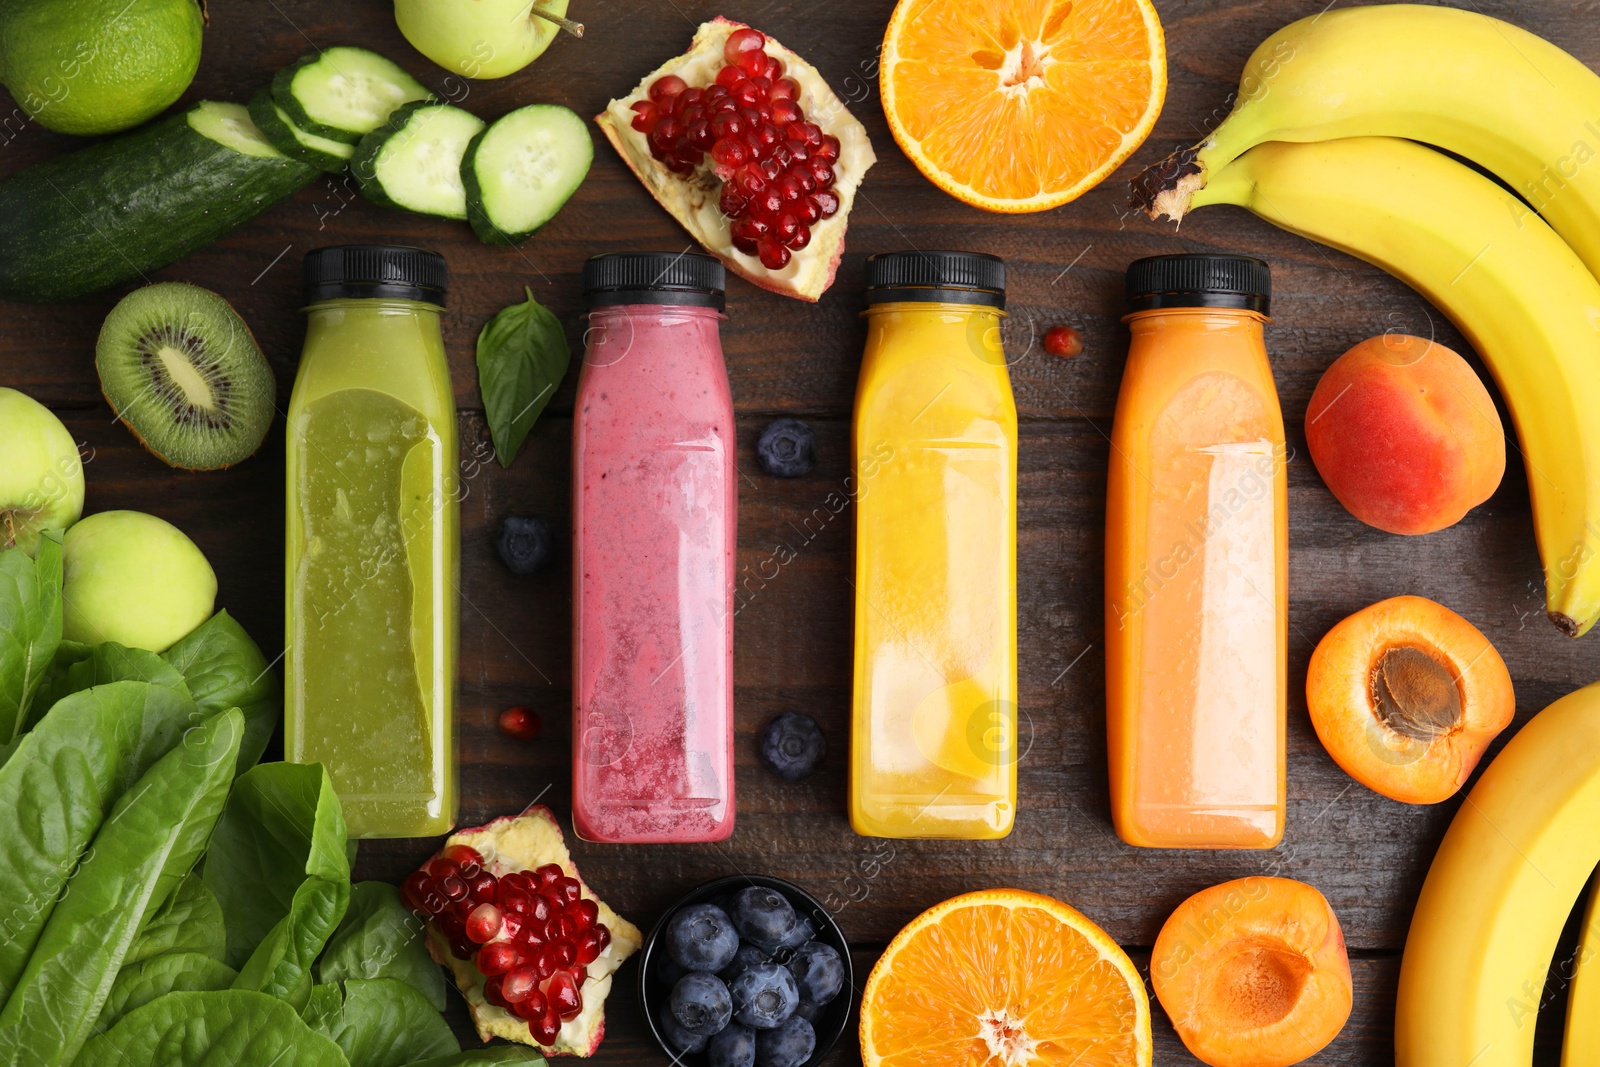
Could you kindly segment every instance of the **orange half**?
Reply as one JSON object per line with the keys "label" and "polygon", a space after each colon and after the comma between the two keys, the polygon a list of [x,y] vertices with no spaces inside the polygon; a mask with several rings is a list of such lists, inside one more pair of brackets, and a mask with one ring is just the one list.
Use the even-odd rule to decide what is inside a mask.
{"label": "orange half", "polygon": [[957,896],[924,912],[895,937],[875,966],[864,989],[859,1033],[864,1067],[1148,1067],[1152,1060],[1148,994],[1132,961],[1099,927],[1073,908],[1051,898],[1019,890],[994,889]]}
{"label": "orange half", "polygon": [[880,73],[884,109],[896,141],[921,171],[943,190],[972,205],[998,212],[1038,212],[1067,203],[1103,180],[1145,140],[1160,113],[1166,89],[1165,39],[1156,11],[1148,0],[899,0],[885,36]]}

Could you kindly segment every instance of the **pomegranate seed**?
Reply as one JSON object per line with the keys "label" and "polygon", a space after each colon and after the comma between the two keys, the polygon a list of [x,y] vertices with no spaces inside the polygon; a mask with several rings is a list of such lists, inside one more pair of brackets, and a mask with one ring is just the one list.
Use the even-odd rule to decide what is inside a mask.
{"label": "pomegranate seed", "polygon": [[736,63],[741,56],[748,52],[759,52],[765,47],[766,37],[759,31],[749,27],[742,27],[730,33],[725,42],[723,51],[725,61],[730,64]]}
{"label": "pomegranate seed", "polygon": [[797,203],[793,208],[799,220],[807,225],[817,222],[821,217],[821,211],[814,196],[808,196]]}
{"label": "pomegranate seed", "polygon": [[731,97],[743,105],[752,107],[761,102],[762,98],[759,88],[746,78],[738,83],[730,90]]}
{"label": "pomegranate seed", "polygon": [[732,235],[736,241],[743,240],[753,244],[766,235],[770,229],[770,223],[763,218],[755,215],[747,215],[732,227]]}
{"label": "pomegranate seed", "polygon": [[[820,127],[815,123],[810,121],[802,123],[806,141],[812,145],[820,145],[824,143],[825,137]],[[836,150],[838,146],[837,139],[833,138],[834,146]]]}
{"label": "pomegranate seed", "polygon": [[735,64],[747,77],[751,77],[763,74],[767,68],[767,57],[763,51],[757,49],[743,52],[738,56]]}
{"label": "pomegranate seed", "polygon": [[528,917],[535,922],[541,924],[545,924],[556,911],[547,893],[550,887],[546,886],[541,890],[540,895],[533,898],[531,904]]}
{"label": "pomegranate seed", "polygon": [[457,875],[452,874],[441,879],[439,883],[439,888],[446,898],[453,902],[464,900],[468,894],[468,888],[466,882]]}
{"label": "pomegranate seed", "polygon": [[711,128],[719,140],[735,138],[745,131],[745,124],[736,111],[725,111],[715,114],[711,120]]}
{"label": "pomegranate seed", "polygon": [[737,192],[745,198],[752,198],[765,191],[767,186],[767,180],[760,170],[752,165],[747,165],[739,170],[734,177],[734,185]]}
{"label": "pomegranate seed", "polygon": [[775,56],[767,55],[763,73],[765,77],[774,82],[782,77],[786,69],[783,61]]}
{"label": "pomegranate seed", "polygon": [[535,905],[525,890],[519,885],[510,883],[509,878],[502,881],[499,893],[500,899],[499,903],[504,911],[522,917],[529,917]]}
{"label": "pomegranate seed", "polygon": [[769,99],[775,103],[781,100],[796,101],[800,93],[800,88],[797,82],[791,78],[783,77],[774,81],[773,86],[769,94]]}
{"label": "pomegranate seed", "polygon": [[631,123],[633,129],[642,132],[648,133],[660,117],[660,111],[656,103],[648,99],[635,101],[630,107],[636,113]]}
{"label": "pomegranate seed", "polygon": [[809,194],[815,192],[819,186],[812,173],[804,164],[800,163],[790,170],[789,174],[800,187],[802,194]]}
{"label": "pomegranate seed", "polygon": [[838,138],[825,134],[816,145],[816,149],[813,153],[813,158],[821,159],[830,163],[838,161],[840,153],[840,143]]}
{"label": "pomegranate seed", "polygon": [[791,174],[785,174],[776,182],[776,190],[783,204],[791,204],[796,202],[804,195],[804,191],[795,177]]}
{"label": "pomegranate seed", "polygon": [[438,927],[448,940],[464,937],[465,930],[463,918],[457,914],[454,910],[447,907],[438,914],[435,920]]}
{"label": "pomegranate seed", "polygon": [[774,218],[783,209],[783,199],[777,190],[769,188],[765,193],[761,194],[753,200],[750,208],[751,214],[757,217],[769,220]]}
{"label": "pomegranate seed", "polygon": [[570,969],[570,972],[573,976],[576,987],[581,990],[588,977],[587,970],[581,966]]}
{"label": "pomegranate seed", "polygon": [[525,923],[515,936],[516,940],[521,944],[530,948],[535,948],[541,946],[548,940],[544,924],[535,923],[530,921]]}
{"label": "pomegranate seed", "polygon": [[455,958],[469,961],[477,950],[477,946],[469,940],[464,938],[451,940],[451,951]]}
{"label": "pomegranate seed", "polygon": [[650,133],[650,143],[655,150],[662,153],[670,152],[676,145],[677,140],[684,132],[682,124],[678,119],[670,116],[663,118]]}
{"label": "pomegranate seed", "polygon": [[686,128],[691,126],[696,122],[705,118],[706,114],[704,107],[697,105],[683,107],[676,115]]}
{"label": "pomegranate seed", "polygon": [[718,167],[727,168],[730,172],[749,160],[749,150],[745,144],[731,137],[725,137],[714,142],[711,148],[712,157]]}
{"label": "pomegranate seed", "polygon": [[502,992],[503,976],[489,976],[484,987],[484,997],[490,1003],[502,1008],[509,1009],[511,1006],[509,1001],[505,1000]]}
{"label": "pomegranate seed", "polygon": [[799,251],[808,246],[811,236],[810,227],[800,224],[793,237],[786,242],[788,248],[794,251]]}
{"label": "pomegranate seed", "polygon": [[731,220],[736,219],[747,210],[748,202],[737,195],[736,191],[730,186],[725,185],[719,197],[719,208],[726,219]]}
{"label": "pomegranate seed", "polygon": [[540,982],[546,979],[556,970],[557,966],[554,946],[546,945],[537,952],[530,965]]}
{"label": "pomegranate seed", "polygon": [[572,1018],[581,1011],[582,1003],[573,976],[565,970],[558,970],[551,978],[546,991],[549,1002],[563,1018]]}
{"label": "pomegranate seed", "polygon": [[760,128],[759,135],[763,144],[770,147],[778,144],[786,139],[783,130],[769,121]]}
{"label": "pomegranate seed", "polygon": [[581,899],[582,891],[581,883],[577,879],[569,877],[563,877],[555,885],[559,900],[564,904],[571,904]]}
{"label": "pomegranate seed", "polygon": [[442,858],[457,864],[458,872],[469,876],[483,869],[484,863],[484,858],[476,849],[464,844],[457,844],[446,847],[441,854]]}
{"label": "pomegranate seed", "polygon": [[793,213],[784,212],[777,217],[772,229],[773,236],[786,244],[796,233],[800,225],[798,218]]}
{"label": "pomegranate seed", "polygon": [[541,890],[553,885],[565,875],[564,869],[561,865],[552,863],[540,866],[532,872],[534,888]]}
{"label": "pomegranate seed", "polygon": [[767,236],[760,241],[758,247],[758,255],[761,263],[769,270],[779,270],[788,265],[791,258],[791,251],[771,236]]}
{"label": "pomegranate seed", "polygon": [[593,927],[598,920],[599,909],[596,901],[589,899],[582,899],[568,909],[567,913],[574,918],[580,930],[587,930]]}
{"label": "pomegranate seed", "polygon": [[425,908],[425,900],[432,886],[431,879],[425,870],[418,870],[407,876],[402,885],[402,895],[408,905],[414,910],[420,910]]}
{"label": "pomegranate seed", "polygon": [[829,163],[821,159],[814,159],[809,162],[810,173],[819,187],[826,188],[832,185],[835,180],[835,172]]}
{"label": "pomegranate seed", "polygon": [[525,891],[529,889],[530,885],[525,872],[517,871],[507,873],[501,876],[500,879],[502,886],[515,886]]}
{"label": "pomegranate seed", "polygon": [[676,75],[666,75],[653,82],[648,91],[649,98],[659,104],[684,92],[688,87],[684,79]]}
{"label": "pomegranate seed", "polygon": [[1080,333],[1071,326],[1058,326],[1050,329],[1044,335],[1043,346],[1048,353],[1063,358],[1070,358],[1079,355],[1083,349],[1083,342]]}
{"label": "pomegranate seed", "polygon": [[514,940],[520,935],[525,925],[524,921],[520,916],[507,912],[502,912],[502,935],[508,940]]}
{"label": "pomegranate seed", "polygon": [[481,945],[491,941],[500,934],[502,926],[502,916],[500,911],[495,905],[488,903],[480,903],[470,914],[465,925],[465,931],[469,940]]}
{"label": "pomegranate seed", "polygon": [[780,98],[770,103],[770,113],[771,121],[780,126],[786,126],[797,121],[801,115],[801,110],[792,100]]}
{"label": "pomegranate seed", "polygon": [[757,240],[743,237],[735,233],[731,237],[731,242],[734,248],[743,254],[753,256],[757,255],[759,247]]}
{"label": "pomegranate seed", "polygon": [[710,150],[717,139],[710,122],[704,119],[697,119],[688,125],[687,135],[688,143],[701,152]]}
{"label": "pomegranate seed", "polygon": [[730,92],[740,81],[745,80],[745,75],[735,66],[730,65],[720,69],[715,78],[714,84],[722,87]]}
{"label": "pomegranate seed", "polygon": [[470,899],[483,903],[497,903],[498,891],[498,881],[495,876],[486,871],[482,871],[468,880]]}
{"label": "pomegranate seed", "polygon": [[608,927],[603,924],[596,924],[594,929],[600,940],[600,947],[603,952],[611,942],[612,936]]}
{"label": "pomegranate seed", "polygon": [[680,94],[679,103],[682,109],[703,105],[706,97],[706,91],[703,87],[694,86],[686,89]]}
{"label": "pomegranate seed", "polygon": [[535,989],[530,996],[513,1006],[513,1012],[526,1021],[531,1021],[542,1018],[548,1010],[548,1003],[544,994]]}
{"label": "pomegranate seed", "polygon": [[506,974],[519,964],[519,952],[511,942],[499,941],[487,944],[479,952],[477,958],[477,969],[486,976],[496,976]]}
{"label": "pomegranate seed", "polygon": [[689,172],[699,166],[704,158],[704,153],[690,146],[686,146],[678,149],[674,154],[674,160]]}
{"label": "pomegranate seed", "polygon": [[534,991],[541,980],[537,975],[534,966],[523,965],[516,968],[503,977],[501,994],[509,1002],[515,1004],[525,999]]}
{"label": "pomegranate seed", "polygon": [[759,74],[750,77],[751,84],[755,86],[759,92],[759,100],[764,103],[769,100],[770,91],[772,86],[771,80]]}
{"label": "pomegranate seed", "polygon": [[547,1047],[553,1045],[557,1038],[561,1027],[561,1021],[558,1013],[554,1011],[553,1006],[547,1005],[547,1009],[544,1015],[539,1020],[528,1020],[530,1033],[537,1043]]}
{"label": "pomegranate seed", "polygon": [[576,963],[576,947],[571,940],[564,939],[555,941],[549,946],[550,958],[556,969],[571,967]]}
{"label": "pomegranate seed", "polygon": [[427,869],[431,876],[437,881],[442,882],[445,878],[458,875],[460,870],[459,865],[453,860],[440,856],[434,859],[428,864]]}
{"label": "pomegranate seed", "polygon": [[827,190],[820,190],[811,197],[819,207],[822,219],[830,218],[839,211],[840,203],[836,194]]}
{"label": "pomegranate seed", "polygon": [[716,82],[714,82],[706,88],[706,100],[708,107],[717,105],[719,101],[726,99],[728,95],[728,87]]}
{"label": "pomegranate seed", "polygon": [[586,965],[594,961],[599,956],[601,951],[598,932],[592,928],[581,931],[575,940],[576,962],[581,965]]}
{"label": "pomegranate seed", "polygon": [[562,939],[569,939],[575,936],[580,928],[574,916],[563,914],[553,921],[556,927],[556,936]]}

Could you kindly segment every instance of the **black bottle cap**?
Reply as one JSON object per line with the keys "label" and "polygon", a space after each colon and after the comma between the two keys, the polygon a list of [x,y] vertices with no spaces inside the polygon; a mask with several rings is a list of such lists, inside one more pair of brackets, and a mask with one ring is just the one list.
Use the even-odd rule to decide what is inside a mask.
{"label": "black bottle cap", "polygon": [[583,278],[586,301],[590,308],[615,305],[644,304],[712,307],[720,311],[725,305],[725,268],[717,258],[697,253],[635,252],[602,254],[591,257],[584,263]]}
{"label": "black bottle cap", "polygon": [[448,270],[444,258],[438,253],[414,247],[391,245],[346,245],[315,249],[305,256],[303,267],[305,298],[308,304],[326,300],[346,298],[384,298],[420,301],[443,307],[448,286]]}
{"label": "black bottle cap", "polygon": [[972,252],[911,250],[871,255],[866,262],[866,301],[869,305],[892,302],[926,302],[971,303],[1003,308],[1005,301],[1005,269],[1003,260],[993,255]]}
{"label": "black bottle cap", "polygon": [[1126,276],[1127,311],[1133,312],[1163,308],[1208,307],[1250,310],[1265,315],[1269,313],[1271,286],[1270,268],[1267,263],[1252,257],[1224,254],[1178,254],[1143,258],[1129,265]]}

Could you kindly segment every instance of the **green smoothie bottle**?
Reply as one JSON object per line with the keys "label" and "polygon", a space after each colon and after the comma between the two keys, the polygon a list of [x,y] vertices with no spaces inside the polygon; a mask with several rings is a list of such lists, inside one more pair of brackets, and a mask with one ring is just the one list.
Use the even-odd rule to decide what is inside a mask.
{"label": "green smoothie bottle", "polygon": [[366,837],[433,837],[452,829],[458,812],[453,711],[457,641],[459,548],[456,414],[439,324],[447,282],[446,262],[434,252],[398,246],[344,246],[314,250],[305,259],[307,335],[287,418],[286,656],[285,747],[288,761],[325,764],[340,798],[351,835]]}

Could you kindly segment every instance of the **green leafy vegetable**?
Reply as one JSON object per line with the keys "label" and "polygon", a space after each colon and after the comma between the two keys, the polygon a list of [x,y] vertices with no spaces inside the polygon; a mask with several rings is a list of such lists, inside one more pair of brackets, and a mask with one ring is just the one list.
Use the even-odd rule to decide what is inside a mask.
{"label": "green leafy vegetable", "polygon": [[192,871],[159,909],[151,916],[130,947],[122,965],[127,967],[158,956],[170,954],[202,954],[220,962],[225,957],[226,935],[221,909],[214,895],[205,885],[198,871]]}
{"label": "green leafy vegetable", "polygon": [[172,689],[124,680],[77,693],[56,704],[31,733],[24,735],[11,758],[0,769],[0,807],[11,829],[0,835],[0,1004],[9,997],[83,852],[118,797],[173,747],[198,716],[192,701]]}
{"label": "green leafy vegetable", "polygon": [[317,986],[317,1010],[308,1014],[308,1022],[334,1040],[345,1053],[351,1067],[401,1067],[420,1058],[460,1053],[459,1044],[445,1021],[426,999],[409,985],[389,978],[351,979],[343,983],[343,1000],[337,1011],[332,1010],[332,999],[321,991],[338,987]]}
{"label": "green leafy vegetable", "polygon": [[78,1062],[86,1067],[324,1067],[349,1067],[337,1044],[308,1027],[289,1004],[261,993],[229,990],[213,992],[177,992],[162,996],[123,1017],[114,1027],[86,1043]]}
{"label": "green leafy vegetable", "polygon": [[229,989],[237,973],[216,959],[204,954],[188,952],[177,952],[155,956],[133,964],[125,964],[114,983],[94,1027],[94,1033],[101,1033],[112,1027],[125,1015],[168,993]]}
{"label": "green leafy vegetable", "polygon": [[0,1015],[0,1062],[15,1067],[63,1067],[73,1062],[105,1004],[127,951],[144,921],[177,887],[199,858],[223,809],[243,732],[243,715],[235,709],[216,716],[189,732],[116,802],[40,937],[28,964]]}
{"label": "green leafy vegetable", "polygon": [[227,930],[227,962],[241,971],[235,988],[261,990],[303,1005],[310,991],[312,964],[344,915],[350,891],[345,825],[339,803],[325,769],[319,764],[274,763],[257,766],[238,778],[207,855],[203,876],[221,904]]}
{"label": "green leafy vegetable", "polygon": [[240,773],[257,763],[282,715],[281,685],[258,646],[226,611],[220,611],[162,654],[162,658],[182,674],[199,709],[206,714],[238,706],[246,717],[246,736],[240,750]]}
{"label": "green leafy vegetable", "polygon": [[504,468],[510,466],[528,434],[567,372],[571,353],[560,319],[534,299],[530,289],[525,289],[528,301],[504,308],[489,321],[478,337],[476,355],[480,389],[497,459]]}
{"label": "green leafy vegetable", "polygon": [[[49,701],[49,706],[74,693],[115,681],[140,681],[173,689],[192,699],[182,675],[157,654],[143,649],[129,648],[110,641],[90,646],[77,646],[82,652],[70,651],[64,656],[59,651],[54,665],[39,693],[40,699]],[[227,708],[213,710],[199,709],[205,717]]]}
{"label": "green leafy vegetable", "polygon": [[391,978],[405,983],[424,995],[437,1013],[445,1009],[445,987],[442,971],[427,952],[423,925],[403,902],[395,886],[375,881],[363,881],[352,886],[348,910],[317,965],[316,978],[320,984],[360,978]]}
{"label": "green leafy vegetable", "polygon": [[0,552],[0,745],[12,745],[26,727],[30,703],[50,667],[62,634],[62,563],[60,542],[45,536],[39,542],[37,559],[32,559],[20,547]]}
{"label": "green leafy vegetable", "polygon": [[489,1048],[477,1049],[416,1062],[406,1067],[475,1067],[479,1065],[502,1064],[525,1065],[529,1067],[547,1067],[547,1060],[537,1049],[519,1045],[503,1045]]}

